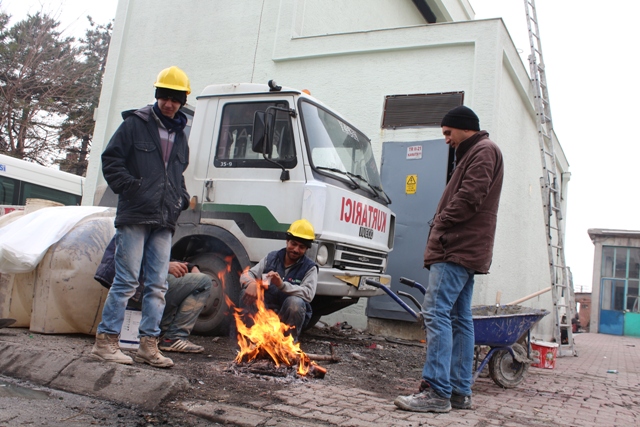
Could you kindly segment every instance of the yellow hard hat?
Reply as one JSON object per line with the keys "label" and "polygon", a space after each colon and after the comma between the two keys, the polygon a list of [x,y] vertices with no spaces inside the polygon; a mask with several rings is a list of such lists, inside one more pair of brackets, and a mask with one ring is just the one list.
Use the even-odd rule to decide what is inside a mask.
{"label": "yellow hard hat", "polygon": [[164,69],[160,72],[154,85],[157,88],[163,88],[186,92],[187,96],[191,93],[190,82],[185,72],[176,66],[171,66],[171,67]]}
{"label": "yellow hard hat", "polygon": [[311,223],[305,219],[301,219],[293,222],[290,226],[287,232],[287,237],[303,243],[309,248],[315,237],[314,229]]}

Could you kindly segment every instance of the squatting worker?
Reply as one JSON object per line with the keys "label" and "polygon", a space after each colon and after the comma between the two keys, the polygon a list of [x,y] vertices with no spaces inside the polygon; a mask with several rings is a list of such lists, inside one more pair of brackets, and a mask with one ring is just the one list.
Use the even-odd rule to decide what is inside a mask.
{"label": "squatting worker", "polygon": [[426,331],[427,355],[422,374],[422,383],[418,394],[397,397],[394,403],[401,409],[423,412],[448,412],[452,407],[458,409],[471,409],[471,397],[472,369],[474,350],[474,333],[471,306],[474,281],[474,274],[487,274],[491,264],[500,195],[503,181],[503,158],[500,150],[485,131],[480,131],[479,119],[471,109],[461,106],[447,112],[441,124],[446,143],[455,149],[456,166],[442,196],[432,221],[424,257],[424,266],[430,270],[422,312]]}
{"label": "squatting worker", "polygon": [[[312,260],[305,256],[315,237],[314,229],[310,222],[305,219],[301,219],[293,222],[287,232],[286,247],[280,250],[271,252],[253,267],[242,274],[240,280],[242,288],[240,296],[240,305],[250,312],[255,309],[255,302],[257,295],[257,287],[261,285],[265,288],[264,297],[265,307],[278,313],[280,320],[291,327],[291,334],[296,342],[301,331],[310,321],[312,314],[311,302],[315,295],[318,275],[318,267]],[[262,281],[263,273],[267,281]]]}
{"label": "squatting worker", "polygon": [[115,221],[116,230],[115,277],[106,299],[92,354],[108,362],[131,364],[133,359],[120,351],[118,341],[128,300],[135,293],[141,268],[144,268],[144,290],[142,298],[142,316],[139,329],[140,345],[134,360],[163,368],[173,366],[173,361],[158,350],[159,325],[164,311],[172,236],[179,214],[189,206],[189,196],[186,190],[183,174],[188,165],[189,151],[184,130],[188,118],[178,109],[185,104],[191,88],[187,75],[177,67],[173,66],[160,72],[155,83],[155,105],[122,113],[124,120],[112,137],[102,156],[102,167],[105,180],[118,197],[118,203]]}

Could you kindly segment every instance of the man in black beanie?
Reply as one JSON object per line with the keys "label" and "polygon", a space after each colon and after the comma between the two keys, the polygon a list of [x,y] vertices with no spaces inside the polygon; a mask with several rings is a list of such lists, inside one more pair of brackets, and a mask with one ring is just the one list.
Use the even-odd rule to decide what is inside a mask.
{"label": "man in black beanie", "polygon": [[92,353],[95,357],[108,362],[131,364],[133,360],[119,349],[118,342],[128,300],[135,294],[142,266],[144,273],[144,291],[142,297],[142,316],[139,330],[140,346],[134,360],[162,368],[173,367],[173,361],[158,350],[158,338],[161,332],[160,323],[164,311],[172,236],[179,214],[189,206],[189,195],[186,189],[183,174],[188,165],[189,151],[184,130],[188,118],[178,109],[185,104],[190,90],[190,82],[184,71],[174,66],[161,70],[155,83],[157,101],[154,105],[123,112],[124,120],[112,137],[102,156],[103,174],[109,186],[119,196],[115,222],[115,276],[105,302]]}
{"label": "man in black beanie", "polygon": [[499,202],[503,179],[503,161],[501,151],[485,131],[480,131],[479,118],[469,107],[459,106],[448,112],[442,120],[441,124],[446,143],[455,149],[456,166],[442,196],[432,221],[424,257],[424,267],[430,269],[422,312],[426,332],[427,354],[419,393],[408,396],[398,396],[394,402],[400,409],[422,412],[449,412],[452,407],[458,409],[470,409],[474,348],[474,333],[471,306],[475,274],[487,274],[491,263]]}

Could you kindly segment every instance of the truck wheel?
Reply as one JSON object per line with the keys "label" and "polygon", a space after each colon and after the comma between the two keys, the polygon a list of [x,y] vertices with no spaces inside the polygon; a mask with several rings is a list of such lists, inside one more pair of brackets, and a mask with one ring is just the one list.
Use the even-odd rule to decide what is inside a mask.
{"label": "truck wheel", "polygon": [[[232,271],[226,272],[227,266],[223,255],[215,253],[204,253],[196,256],[189,261],[198,265],[201,272],[207,274],[212,280],[211,293],[194,327],[193,332],[203,335],[220,335],[224,334],[228,331],[229,321],[233,318],[227,305],[225,298],[225,293],[236,305],[238,302],[240,285],[238,273],[232,269]],[[218,275],[222,272],[222,280]]]}
{"label": "truck wheel", "polygon": [[[495,352],[488,363],[490,376],[496,384],[504,388],[515,388],[524,380],[524,376],[529,368],[529,363],[520,362],[515,359],[508,350],[501,350]],[[514,343],[511,347],[514,352],[524,360],[527,360],[527,353],[524,347],[518,343]]]}
{"label": "truck wheel", "polygon": [[309,323],[305,326],[303,330],[305,331],[312,328],[313,327],[317,324],[321,317],[321,315],[319,315],[313,314],[309,321]]}

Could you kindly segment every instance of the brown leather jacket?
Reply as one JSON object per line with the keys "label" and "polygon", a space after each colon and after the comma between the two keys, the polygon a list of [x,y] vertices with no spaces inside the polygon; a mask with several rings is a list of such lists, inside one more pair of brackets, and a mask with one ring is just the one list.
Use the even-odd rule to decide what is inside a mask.
{"label": "brown leather jacket", "polygon": [[489,139],[487,131],[480,131],[461,143],[456,150],[456,167],[445,189],[438,206],[431,227],[424,256],[424,267],[429,268],[433,263],[452,262],[474,270],[479,274],[488,273],[492,258],[499,202],[503,179],[503,160],[501,152],[497,145]]}

